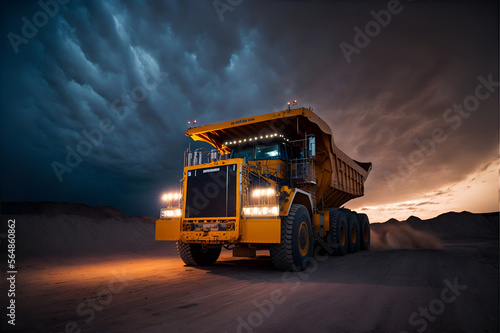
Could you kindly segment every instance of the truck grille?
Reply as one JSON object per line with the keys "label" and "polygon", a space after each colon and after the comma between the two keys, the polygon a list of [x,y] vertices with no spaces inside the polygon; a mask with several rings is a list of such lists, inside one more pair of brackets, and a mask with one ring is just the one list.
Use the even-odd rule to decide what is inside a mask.
{"label": "truck grille", "polygon": [[216,166],[188,171],[186,190],[186,199],[185,218],[203,218],[226,217],[236,217],[236,175],[237,169],[235,164],[230,165]]}

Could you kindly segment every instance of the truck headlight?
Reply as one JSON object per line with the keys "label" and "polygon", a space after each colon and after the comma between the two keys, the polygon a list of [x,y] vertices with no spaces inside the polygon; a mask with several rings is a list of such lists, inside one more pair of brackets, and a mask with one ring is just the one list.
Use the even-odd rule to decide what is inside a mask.
{"label": "truck headlight", "polygon": [[257,188],[252,191],[252,197],[255,198],[266,197],[270,197],[275,196],[276,193],[274,189],[272,188]]}
{"label": "truck headlight", "polygon": [[160,217],[165,218],[174,218],[182,216],[181,209],[161,209],[160,216]]}
{"label": "truck headlight", "polygon": [[248,206],[243,208],[243,215],[247,217],[256,217],[263,216],[267,217],[274,216],[278,216],[279,214],[279,206],[277,205],[266,205],[264,206]]}

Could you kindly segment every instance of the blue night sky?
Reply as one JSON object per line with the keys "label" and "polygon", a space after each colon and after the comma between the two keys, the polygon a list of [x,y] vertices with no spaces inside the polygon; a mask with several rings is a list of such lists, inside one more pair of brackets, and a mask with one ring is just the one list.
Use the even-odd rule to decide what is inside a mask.
{"label": "blue night sky", "polygon": [[157,216],[162,192],[177,188],[182,175],[183,154],[191,140],[184,135],[190,119],[202,125],[285,109],[287,100],[298,99],[300,105],[310,107],[331,126],[336,144],[352,158],[373,163],[373,170],[366,184],[366,196],[353,201],[346,206],[366,211],[376,221],[413,215],[429,217],[451,210],[481,212],[498,210],[498,132],[499,128],[498,1],[404,1],[400,3],[372,1],[252,1],[248,0],[150,1],[110,1],[45,0],[38,1],[1,1],[1,180],[2,201],[56,201],[112,206],[132,215]]}

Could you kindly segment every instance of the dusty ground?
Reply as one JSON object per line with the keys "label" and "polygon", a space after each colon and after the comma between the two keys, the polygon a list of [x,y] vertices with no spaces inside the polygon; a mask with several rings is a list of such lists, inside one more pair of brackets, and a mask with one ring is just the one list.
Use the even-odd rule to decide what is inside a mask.
{"label": "dusty ground", "polygon": [[[40,332],[186,332],[397,332],[405,331],[448,332],[498,332],[498,240],[446,242],[442,250],[400,250],[360,252],[342,257],[317,258],[316,264],[304,273],[286,273],[274,271],[268,256],[264,254],[253,260],[231,258],[231,252],[225,251],[220,261],[210,268],[187,268],[178,257],[172,243],[163,243],[143,253],[65,259],[25,260],[20,263],[17,278],[17,303],[16,328],[23,331]],[[450,284],[458,284],[453,291],[444,291]],[[9,327],[2,318],[3,329]]]}
{"label": "dusty ground", "polygon": [[[386,251],[364,251],[341,257],[317,257],[305,273],[283,273],[273,269],[268,254],[264,250],[257,259],[236,259],[226,250],[214,266],[202,268],[186,267],[178,257],[173,242],[154,242],[154,218],[130,217],[109,207],[92,207],[76,204],[39,203],[35,204],[2,204],[1,245],[2,250],[1,305],[2,331],[45,332],[333,332],[499,332],[499,271],[498,214],[448,213],[431,220],[409,219],[406,224],[394,220],[384,224],[373,224],[373,247]],[[16,219],[16,260],[17,270],[15,287],[16,315],[15,327],[7,323],[6,310],[8,299],[6,226],[9,219]],[[439,250],[403,248],[441,248]],[[411,231],[406,225],[410,226],[420,232]]]}

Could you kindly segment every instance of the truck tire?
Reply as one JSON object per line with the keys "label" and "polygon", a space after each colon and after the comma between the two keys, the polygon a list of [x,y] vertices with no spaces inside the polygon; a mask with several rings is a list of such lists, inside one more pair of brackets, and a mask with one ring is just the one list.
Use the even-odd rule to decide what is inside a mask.
{"label": "truck tire", "polygon": [[185,243],[181,241],[177,241],[177,250],[179,255],[186,265],[191,266],[206,266],[214,264],[217,260],[221,252],[221,246],[210,247],[204,249],[201,244],[193,244]]}
{"label": "truck tire", "polygon": [[313,253],[313,233],[309,213],[306,207],[302,205],[293,204],[290,209],[288,217],[282,217],[281,226],[281,240],[280,244],[273,245],[270,249],[270,253],[273,265],[276,269],[286,271],[301,271],[307,268],[310,259]]}
{"label": "truck tire", "polygon": [[348,250],[351,254],[352,253],[359,251],[360,247],[360,229],[359,225],[358,220],[355,214],[349,213],[347,213],[348,227]]}
{"label": "truck tire", "polygon": [[348,231],[347,214],[337,209],[330,209],[330,223],[326,241],[328,246],[331,250],[331,255],[342,256],[346,254],[348,250],[348,244],[347,240],[348,236]]}
{"label": "truck tire", "polygon": [[360,250],[365,250],[369,249],[371,236],[370,238],[370,226],[368,218],[366,214],[358,214],[357,216],[360,229]]}

